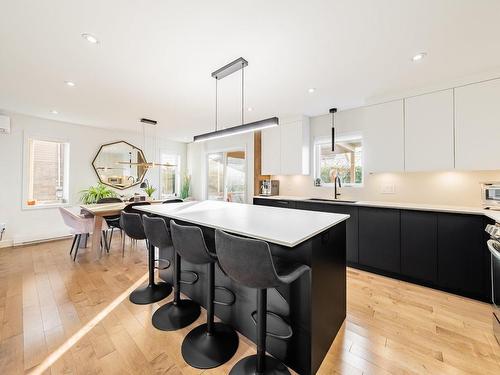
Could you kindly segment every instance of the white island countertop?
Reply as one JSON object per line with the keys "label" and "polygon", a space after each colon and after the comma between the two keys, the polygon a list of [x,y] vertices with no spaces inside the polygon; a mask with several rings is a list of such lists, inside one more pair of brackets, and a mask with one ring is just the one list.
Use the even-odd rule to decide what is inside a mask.
{"label": "white island countertop", "polygon": [[174,203],[135,207],[135,209],[149,213],[216,229],[220,229],[230,233],[237,234],[289,247],[293,247],[349,218],[349,215],[280,208],[218,201],[196,201],[192,202]]}

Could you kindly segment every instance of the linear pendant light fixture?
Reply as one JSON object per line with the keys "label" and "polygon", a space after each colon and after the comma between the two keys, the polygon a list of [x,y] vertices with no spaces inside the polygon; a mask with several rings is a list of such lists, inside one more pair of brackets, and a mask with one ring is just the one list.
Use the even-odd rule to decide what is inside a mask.
{"label": "linear pendant light fixture", "polygon": [[[274,117],[249,123],[244,123],[244,68],[248,65],[248,61],[241,57],[211,73],[212,77],[216,79],[216,100],[215,123],[215,131],[194,136],[194,142],[198,142],[230,136],[254,131],[276,126],[279,125],[279,119]],[[242,71],[242,81],[241,86],[242,90],[241,94],[242,98],[241,105],[241,125],[239,125],[218,130],[218,100],[217,81],[240,70]]]}
{"label": "linear pendant light fixture", "polygon": [[332,108],[329,110],[329,114],[330,112],[332,116],[332,125],[331,129],[332,143],[332,149],[331,147],[332,152],[335,151],[335,113],[337,112],[337,108]]}

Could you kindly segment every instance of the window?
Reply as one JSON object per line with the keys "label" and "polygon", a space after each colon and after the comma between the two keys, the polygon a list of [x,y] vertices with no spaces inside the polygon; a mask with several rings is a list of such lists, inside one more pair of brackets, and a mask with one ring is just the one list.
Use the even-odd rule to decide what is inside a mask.
{"label": "window", "polygon": [[162,153],[160,163],[167,164],[176,165],[172,167],[160,166],[160,198],[163,199],[173,197],[178,195],[180,191],[180,156],[176,154],[172,154]]}
{"label": "window", "polygon": [[245,151],[230,151],[226,152],[221,152],[209,153],[207,157],[208,180],[207,187],[207,198],[211,200],[222,200],[232,202],[244,203],[246,200],[246,166]]}
{"label": "window", "polygon": [[335,175],[337,173],[343,185],[354,186],[363,184],[363,153],[362,140],[361,136],[354,136],[350,137],[337,137],[335,145],[335,152],[331,151],[331,139],[318,140],[315,144],[315,178],[320,180],[323,185],[333,184]]}
{"label": "window", "polygon": [[30,207],[34,206],[55,205],[68,203],[69,199],[68,185],[69,175],[69,143],[28,138],[28,146],[27,187],[26,205]]}

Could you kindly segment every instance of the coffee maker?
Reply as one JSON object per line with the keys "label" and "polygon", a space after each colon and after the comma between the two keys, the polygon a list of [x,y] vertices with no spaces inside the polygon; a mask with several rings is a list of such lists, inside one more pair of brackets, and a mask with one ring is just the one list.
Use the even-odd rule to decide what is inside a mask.
{"label": "coffee maker", "polygon": [[279,195],[279,180],[261,180],[260,183],[260,195],[263,196],[274,196]]}

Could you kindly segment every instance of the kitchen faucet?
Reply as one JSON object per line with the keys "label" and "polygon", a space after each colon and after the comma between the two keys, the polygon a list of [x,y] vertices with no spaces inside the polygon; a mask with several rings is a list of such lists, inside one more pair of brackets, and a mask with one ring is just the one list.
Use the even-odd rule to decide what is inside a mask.
{"label": "kitchen faucet", "polygon": [[338,184],[338,188],[340,188],[342,187],[341,182],[341,180],[339,176],[337,174],[334,179],[334,199],[338,199],[338,195],[339,197],[341,194],[337,189],[337,182]]}

